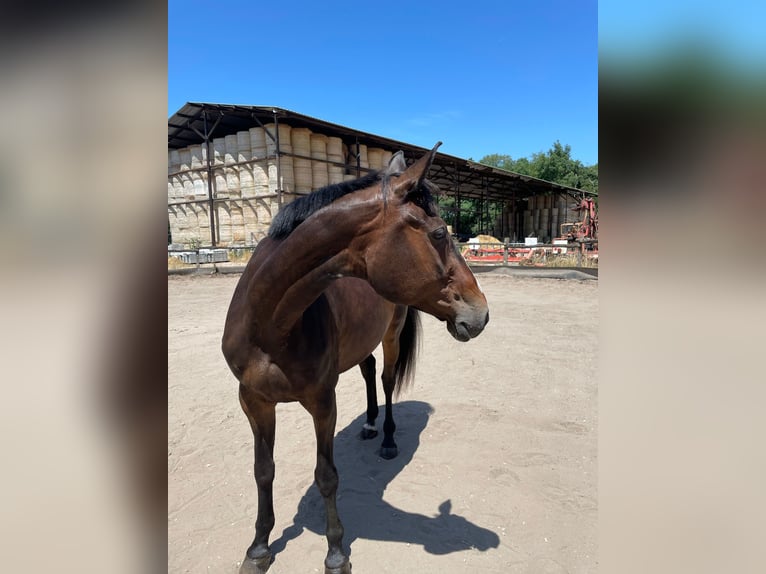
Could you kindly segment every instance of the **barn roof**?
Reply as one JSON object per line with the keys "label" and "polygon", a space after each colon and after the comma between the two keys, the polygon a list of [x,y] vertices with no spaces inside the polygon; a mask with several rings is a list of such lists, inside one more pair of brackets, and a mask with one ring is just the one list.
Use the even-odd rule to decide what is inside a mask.
{"label": "barn roof", "polygon": [[[340,138],[347,144],[356,142],[371,147],[377,147],[394,152],[402,150],[409,163],[423,155],[428,149],[350,128],[274,106],[249,106],[229,104],[188,102],[168,119],[168,149],[177,149],[204,142],[206,132],[209,138],[220,137],[274,122],[276,118],[294,127],[304,127],[316,132]],[[550,193],[566,193],[574,197],[580,197],[594,193],[515,173],[443,153],[437,153],[428,177],[448,194],[468,198],[496,201],[525,198],[534,195]]]}

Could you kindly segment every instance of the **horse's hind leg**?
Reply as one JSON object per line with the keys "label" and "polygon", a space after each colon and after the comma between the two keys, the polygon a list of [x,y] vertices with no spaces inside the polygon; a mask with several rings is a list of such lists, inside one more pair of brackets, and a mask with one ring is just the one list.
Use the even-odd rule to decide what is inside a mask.
{"label": "horse's hind leg", "polygon": [[254,472],[258,493],[258,506],[254,541],[248,549],[239,574],[264,574],[268,569],[272,561],[272,555],[268,545],[269,536],[274,526],[273,495],[274,465],[273,454],[275,434],[275,405],[248,395],[245,388],[240,385],[240,403],[250,423],[254,439]]}
{"label": "horse's hind leg", "polygon": [[380,451],[380,456],[385,459],[394,459],[398,454],[398,448],[394,440],[394,435],[396,428],[393,416],[392,403],[392,398],[396,383],[396,363],[399,356],[400,348],[399,338],[406,319],[407,307],[398,307],[393,320],[384,336],[382,343],[384,360],[384,366],[382,374],[382,380],[386,403],[385,407],[384,436]]}
{"label": "horse's hind leg", "polygon": [[351,574],[351,565],[347,555],[343,552],[342,541],[344,530],[338,515],[336,503],[336,496],[338,485],[338,476],[333,457],[333,445],[337,413],[334,388],[316,399],[311,401],[300,401],[311,414],[314,422],[317,442],[317,462],[315,472],[316,483],[325,502],[326,514],[326,535],[328,543],[328,551],[325,561],[325,574]]}
{"label": "horse's hind leg", "polygon": [[396,428],[393,416],[392,403],[392,397],[395,385],[394,370],[393,362],[395,362],[396,354],[390,362],[386,357],[382,378],[384,392],[386,401],[385,410],[385,416],[383,428],[384,432],[384,437],[380,451],[380,456],[385,459],[394,459],[398,454],[398,448],[394,440],[394,435]]}
{"label": "horse's hind leg", "polygon": [[379,412],[377,400],[376,385],[376,375],[375,370],[376,362],[373,355],[370,355],[359,365],[366,385],[367,407],[367,419],[360,434],[360,439],[367,440],[376,437],[378,433],[375,423]]}

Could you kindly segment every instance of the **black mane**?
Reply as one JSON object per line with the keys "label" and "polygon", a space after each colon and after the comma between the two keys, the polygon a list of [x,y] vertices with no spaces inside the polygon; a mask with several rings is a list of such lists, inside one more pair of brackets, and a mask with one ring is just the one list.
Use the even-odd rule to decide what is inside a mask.
{"label": "black mane", "polygon": [[276,239],[284,239],[299,225],[314,213],[343,196],[369,187],[381,180],[382,176],[381,172],[377,171],[368,174],[356,180],[329,185],[304,196],[298,198],[292,202],[282,207],[272,222],[268,233],[269,237]]}

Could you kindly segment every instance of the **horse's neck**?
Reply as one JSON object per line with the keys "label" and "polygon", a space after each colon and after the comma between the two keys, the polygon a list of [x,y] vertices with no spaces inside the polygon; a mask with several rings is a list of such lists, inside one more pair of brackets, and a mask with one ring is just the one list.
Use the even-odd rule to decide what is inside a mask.
{"label": "horse's neck", "polygon": [[284,240],[274,243],[273,252],[266,257],[250,281],[249,290],[249,299],[254,312],[261,344],[276,347],[282,346],[305,311],[333,281],[342,276],[364,277],[365,270],[360,263],[362,254],[350,246],[366,232],[366,229],[380,210],[374,201],[344,202],[344,209],[326,208],[318,212],[301,224]]}

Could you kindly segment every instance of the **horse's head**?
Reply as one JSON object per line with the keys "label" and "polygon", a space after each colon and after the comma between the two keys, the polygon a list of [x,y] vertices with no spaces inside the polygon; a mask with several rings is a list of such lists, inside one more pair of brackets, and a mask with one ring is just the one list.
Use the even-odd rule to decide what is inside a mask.
{"label": "horse's head", "polygon": [[394,155],[383,175],[382,191],[385,204],[381,225],[376,228],[366,256],[367,278],[378,293],[395,303],[409,305],[430,314],[447,323],[448,330],[457,340],[466,341],[480,334],[489,319],[487,301],[475,278],[457,249],[444,222],[440,217],[432,195],[438,189],[426,176],[440,143],[408,168],[401,152]]}

